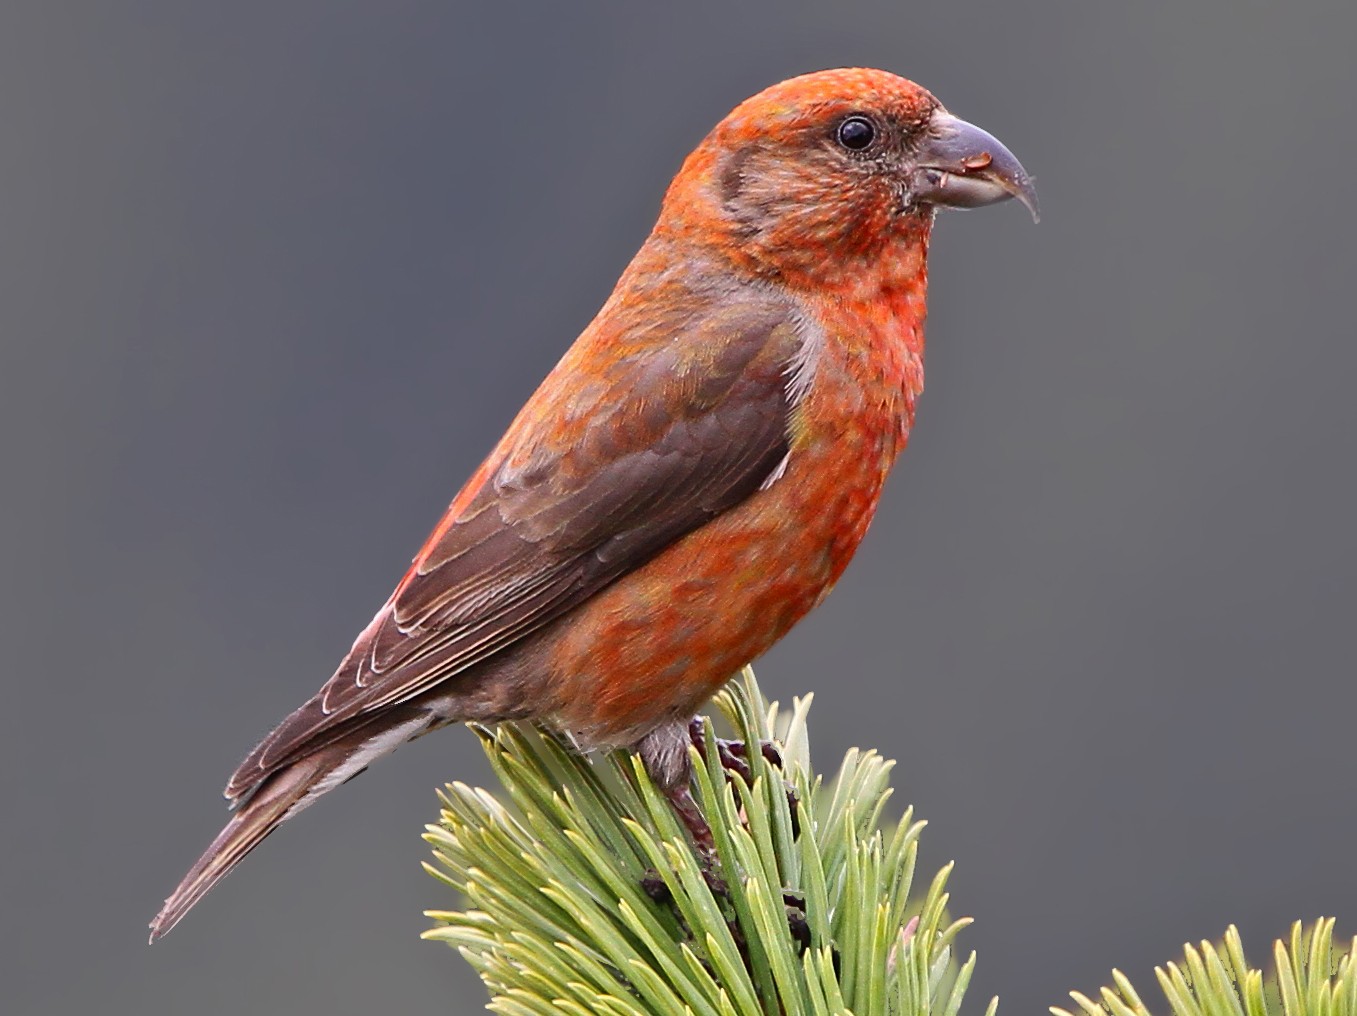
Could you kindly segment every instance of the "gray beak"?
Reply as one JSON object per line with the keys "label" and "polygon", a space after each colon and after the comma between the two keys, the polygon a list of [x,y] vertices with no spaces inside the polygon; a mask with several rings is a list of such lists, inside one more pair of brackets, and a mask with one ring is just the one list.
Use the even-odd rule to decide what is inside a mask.
{"label": "gray beak", "polygon": [[960,208],[976,208],[1016,197],[1029,211],[1036,222],[1040,219],[1037,196],[1031,179],[1015,156],[988,132],[939,109],[932,117],[927,134],[917,153],[915,166],[909,175],[910,192],[915,202]]}

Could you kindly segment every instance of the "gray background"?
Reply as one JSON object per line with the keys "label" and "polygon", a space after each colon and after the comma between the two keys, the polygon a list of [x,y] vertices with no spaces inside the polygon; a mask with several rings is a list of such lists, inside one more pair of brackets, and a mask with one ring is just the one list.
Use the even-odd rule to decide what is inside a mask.
{"label": "gray background", "polygon": [[385,595],[444,504],[605,295],[648,228],[664,186],[686,151],[738,100],[779,78],[827,65],[875,64],[912,76],[1009,143],[1039,180],[1046,219],[1034,229],[1015,205],[941,218],[934,251],[927,390],[916,431],[863,552],[832,599],[760,665],[766,687],[780,696],[818,689],[814,728],[822,764],[858,743],[898,757],[901,794],[930,819],[925,864],[955,859],[954,902],[979,922],[963,941],[981,951],[973,1011],[994,991],[1008,1013],[1035,1013],[1120,966],[1150,989],[1151,965],[1237,921],[1256,955],[1296,917],[1333,913],[1356,931],[1353,613],[1357,600],[1352,203],[1355,9],[1350,3],[1165,3],[673,4],[65,4],[6,2],[0,10],[0,551],[5,697],[1,720],[0,971],[7,1014],[476,1012],[483,996],[456,955],[417,940],[423,908],[452,902],[418,867],[438,782],[486,777],[472,737],[453,729],[409,747],[275,836],[161,946],[144,946],[144,922],[225,816],[217,789],[254,739],[318,685]]}

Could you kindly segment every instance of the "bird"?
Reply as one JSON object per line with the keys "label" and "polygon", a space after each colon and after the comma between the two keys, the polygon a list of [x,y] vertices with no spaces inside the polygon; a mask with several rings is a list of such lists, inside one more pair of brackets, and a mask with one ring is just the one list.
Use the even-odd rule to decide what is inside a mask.
{"label": "bird", "polygon": [[633,749],[700,841],[703,824],[690,789],[690,720],[733,674],[769,649],[832,590],[868,530],[889,471],[908,440],[923,382],[928,247],[938,208],[976,208],[1016,197],[1037,218],[1034,183],[1015,156],[991,134],[951,114],[928,90],[887,70],[838,67],[775,83],[737,106],[689,153],[664,195],[656,223],[598,313],[568,349],[451,503],[393,591],[322,688],[287,717],[243,760],[224,790],[234,814],[150,922],[152,942],[167,932],[276,827],[408,740],[455,722],[537,721],[583,749]]}

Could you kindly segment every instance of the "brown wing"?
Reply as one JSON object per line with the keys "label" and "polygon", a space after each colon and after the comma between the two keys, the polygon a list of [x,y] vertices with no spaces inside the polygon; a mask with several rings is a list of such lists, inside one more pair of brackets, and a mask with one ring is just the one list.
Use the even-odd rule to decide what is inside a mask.
{"label": "brown wing", "polygon": [[[670,291],[663,300],[639,300],[640,312],[615,308],[585,333],[526,405],[505,437],[445,514],[394,593],[320,692],[285,720],[245,761],[227,786],[227,797],[241,799],[269,773],[342,734],[373,712],[411,698],[457,675],[551,622],[703,523],[749,496],[774,473],[788,452],[789,378],[803,341],[790,308],[762,297],[714,298]],[[653,311],[657,303],[673,308],[661,319]]]}

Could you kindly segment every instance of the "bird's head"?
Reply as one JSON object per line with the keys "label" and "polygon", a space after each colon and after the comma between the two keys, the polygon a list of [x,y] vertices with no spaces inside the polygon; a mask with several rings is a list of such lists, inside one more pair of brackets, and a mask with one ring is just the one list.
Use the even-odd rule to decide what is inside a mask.
{"label": "bird's head", "polygon": [[1016,197],[1037,217],[1036,193],[1027,172],[1005,146],[987,132],[948,113],[929,91],[897,75],[873,69],[838,69],[807,74],[773,86],[743,102],[718,124],[686,161],[666,197],[658,228],[715,244],[759,274],[795,276],[833,263],[847,268],[886,254],[893,243],[925,242],[936,207],[974,208]]}

